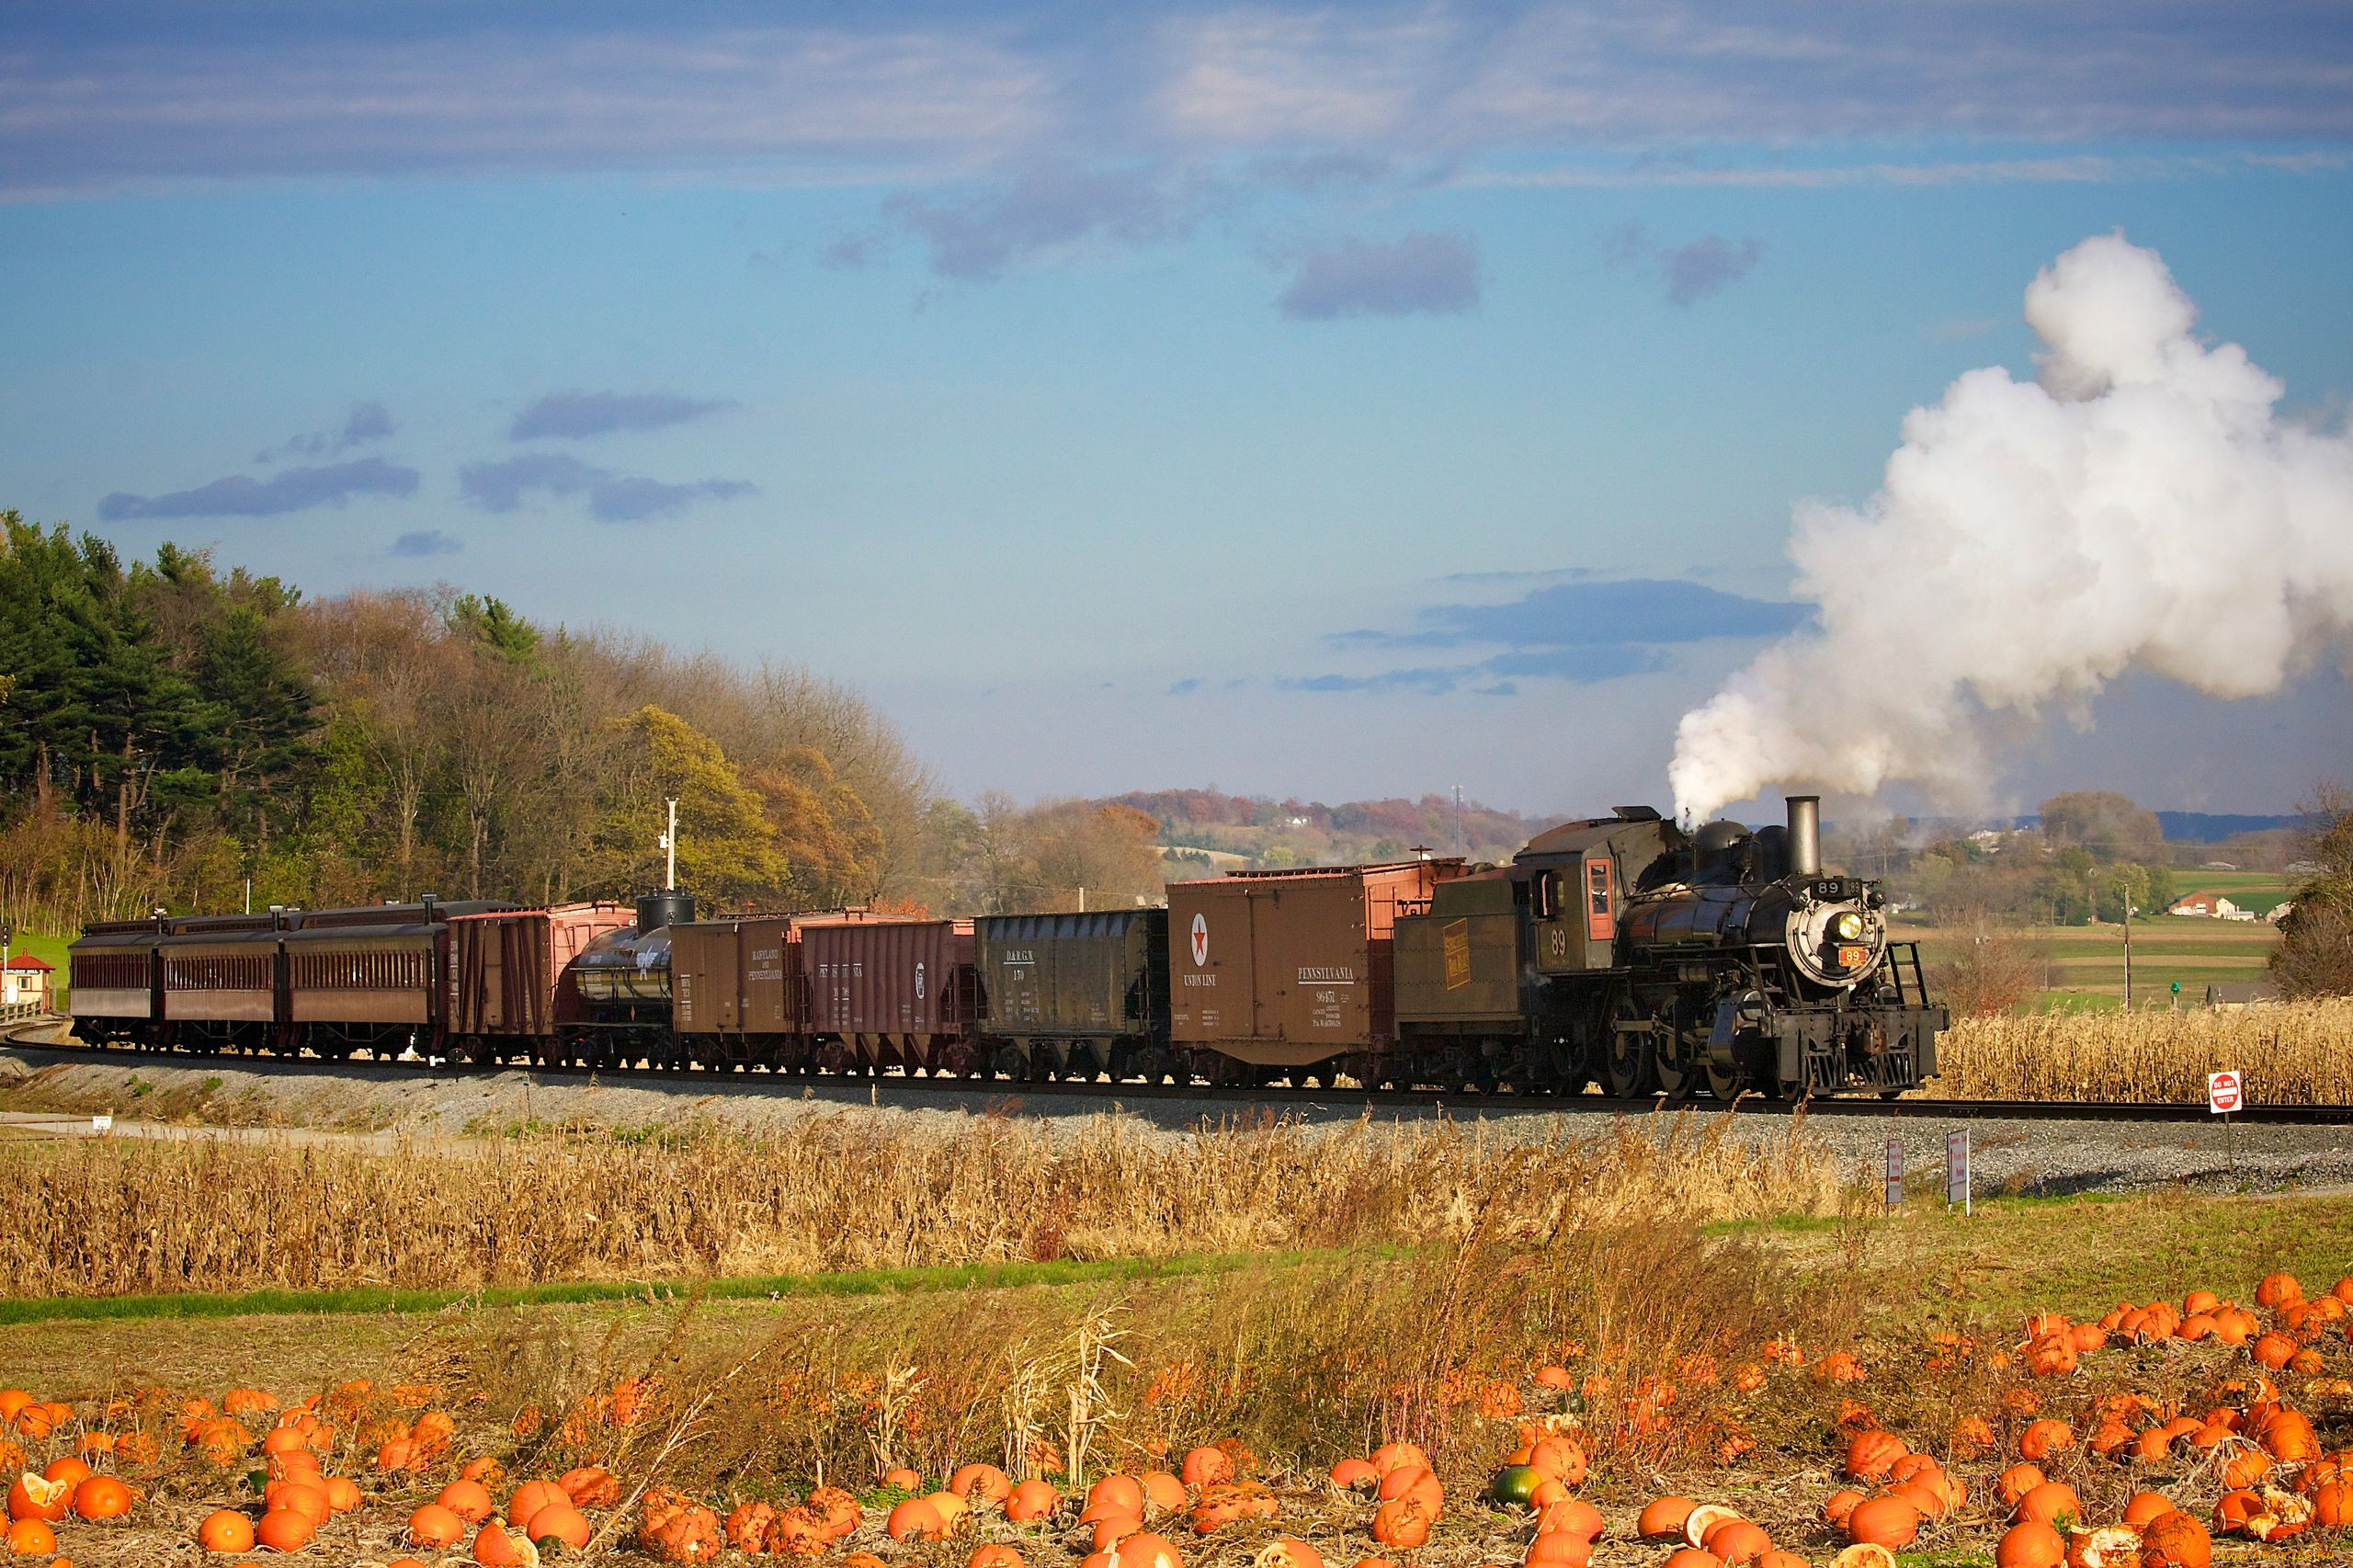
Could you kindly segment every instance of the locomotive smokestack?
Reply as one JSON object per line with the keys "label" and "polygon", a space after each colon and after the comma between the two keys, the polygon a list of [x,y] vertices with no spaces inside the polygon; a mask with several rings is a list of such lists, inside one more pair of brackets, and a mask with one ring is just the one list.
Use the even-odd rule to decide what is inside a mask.
{"label": "locomotive smokestack", "polygon": [[1790,875],[1800,877],[1819,876],[1822,869],[1819,825],[1819,797],[1812,795],[1787,796],[1787,846]]}

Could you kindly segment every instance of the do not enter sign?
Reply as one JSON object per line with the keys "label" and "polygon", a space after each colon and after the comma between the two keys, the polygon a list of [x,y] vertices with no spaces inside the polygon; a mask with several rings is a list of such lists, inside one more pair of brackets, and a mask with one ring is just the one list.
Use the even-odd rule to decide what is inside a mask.
{"label": "do not enter sign", "polygon": [[2219,1114],[2234,1112],[2243,1108],[2243,1085],[2241,1074],[2226,1071],[2209,1074],[2210,1112]]}

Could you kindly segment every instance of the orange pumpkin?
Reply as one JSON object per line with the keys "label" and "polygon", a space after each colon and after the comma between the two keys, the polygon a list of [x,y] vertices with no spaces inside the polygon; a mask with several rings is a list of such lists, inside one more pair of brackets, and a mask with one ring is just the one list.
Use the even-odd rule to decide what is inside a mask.
{"label": "orange pumpkin", "polygon": [[1176,1474],[1162,1470],[1143,1472],[1138,1479],[1148,1505],[1158,1511],[1173,1511],[1182,1509],[1186,1503],[1186,1488]]}
{"label": "orange pumpkin", "polygon": [[223,1508],[209,1515],[200,1523],[198,1533],[198,1543],[206,1553],[224,1555],[246,1552],[255,1549],[256,1534],[253,1523],[244,1513]]}
{"label": "orange pumpkin", "polygon": [[1605,1522],[1599,1511],[1590,1504],[1578,1499],[1568,1499],[1544,1506],[1539,1516],[1537,1528],[1540,1533],[1570,1533],[1589,1540],[1597,1538],[1605,1529]]}
{"label": "orange pumpkin", "polygon": [[1999,1541],[1995,1552],[1995,1568],[2062,1568],[2066,1555],[2066,1541],[2052,1525],[2040,1521],[2026,1521],[2011,1526]]}
{"label": "orange pumpkin", "polygon": [[1856,1543],[1883,1546],[1894,1550],[1907,1546],[1917,1537],[1922,1514],[1912,1503],[1899,1496],[1881,1496],[1865,1501],[1849,1515],[1845,1528],[1850,1540]]}
{"label": "orange pumpkin", "polygon": [[55,1535],[49,1522],[39,1518],[28,1517],[10,1522],[5,1539],[7,1551],[14,1556],[44,1556],[55,1552],[57,1546]]}
{"label": "orange pumpkin", "polygon": [[510,1533],[505,1524],[493,1520],[482,1525],[474,1539],[472,1549],[472,1561],[488,1568],[536,1568],[539,1559],[535,1547],[528,1537]]}
{"label": "orange pumpkin", "polygon": [[1121,1540],[1112,1555],[1118,1568],[1182,1568],[1182,1560],[1174,1544],[1157,1534],[1145,1532],[1130,1535]]}
{"label": "orange pumpkin", "polygon": [[1746,1519],[1732,1519],[1721,1522],[1710,1531],[1701,1545],[1728,1565],[1746,1564],[1771,1550],[1771,1540],[1764,1528]]}
{"label": "orange pumpkin", "polygon": [[2006,1469],[1996,1479],[1996,1493],[2006,1506],[2015,1508],[2026,1494],[2047,1481],[2046,1473],[2036,1465],[2021,1463]]}
{"label": "orange pumpkin", "polygon": [[882,1478],[882,1485],[912,1493],[919,1490],[924,1480],[919,1472],[906,1467],[895,1467],[886,1471]]}
{"label": "orange pumpkin", "polygon": [[561,1476],[557,1483],[576,1506],[583,1508],[603,1508],[617,1506],[620,1499],[620,1490],[617,1479],[601,1467],[590,1466],[573,1470]]}
{"label": "orange pumpkin", "polygon": [[1427,1540],[1434,1515],[1418,1497],[1406,1496],[1384,1503],[1376,1513],[1371,1532],[1375,1540],[1384,1546],[1404,1551],[1418,1550]]}
{"label": "orange pumpkin", "polygon": [[2143,1568],[2211,1568],[2211,1547],[2210,1535],[2202,1522],[2177,1511],[2152,1520],[2142,1531]]}
{"label": "orange pumpkin", "polygon": [[540,1509],[524,1528],[525,1534],[535,1542],[552,1538],[576,1549],[585,1547],[594,1533],[586,1517],[567,1502],[556,1501]]}
{"label": "orange pumpkin", "polygon": [[300,1551],[309,1545],[316,1535],[317,1522],[306,1514],[290,1507],[274,1507],[267,1510],[255,1529],[256,1541],[264,1549],[284,1552]]}
{"label": "orange pumpkin", "polygon": [[451,1546],[463,1540],[467,1532],[466,1521],[452,1510],[439,1504],[430,1504],[415,1510],[408,1522],[408,1540],[410,1544],[425,1549],[438,1549]]}
{"label": "orange pumpkin", "polygon": [[63,1518],[71,1507],[74,1484],[62,1481],[54,1481],[28,1471],[18,1476],[7,1494],[7,1516],[11,1521],[32,1519],[51,1523]]}
{"label": "orange pumpkin", "polygon": [[1059,1507],[1061,1500],[1058,1491],[1043,1480],[1031,1479],[1018,1483],[1011,1489],[1006,1501],[1005,1511],[1007,1518],[1016,1523],[1028,1523],[1048,1517]]}
{"label": "orange pumpkin", "polygon": [[1394,1469],[1410,1466],[1427,1470],[1430,1468],[1428,1457],[1419,1446],[1409,1442],[1396,1442],[1382,1445],[1370,1455],[1370,1461],[1377,1472],[1384,1476]]}
{"label": "orange pumpkin", "polygon": [[1318,1552],[1305,1543],[1293,1539],[1284,1538],[1271,1541],[1258,1550],[1251,1558],[1252,1568],[1325,1568],[1324,1562]]}
{"label": "orange pumpkin", "polygon": [[1885,1478],[1897,1461],[1909,1451],[1903,1440],[1885,1431],[1869,1430],[1859,1434],[1849,1442],[1845,1460],[1846,1474],[1858,1480],[1878,1480]]}
{"label": "orange pumpkin", "polygon": [[2268,1309],[2274,1309],[2303,1300],[2302,1287],[2294,1276],[2282,1272],[2275,1272],[2265,1277],[2258,1284],[2256,1294],[2256,1304]]}
{"label": "orange pumpkin", "polygon": [[2055,1526],[2082,1517],[2082,1505],[2074,1490],[2063,1483],[2047,1481],[2027,1491],[2016,1506],[2013,1516],[2017,1522],[2037,1521]]}
{"label": "orange pumpkin", "polygon": [[938,1511],[926,1498],[915,1498],[902,1502],[894,1506],[886,1522],[886,1531],[893,1541],[941,1540],[946,1532],[946,1527]]}
{"label": "orange pumpkin", "polygon": [[1232,1457],[1223,1450],[1210,1447],[1199,1447],[1188,1451],[1184,1459],[1179,1471],[1184,1486],[1196,1489],[1234,1479],[1234,1469]]}
{"label": "orange pumpkin", "polygon": [[1350,1457],[1340,1460],[1330,1469],[1328,1478],[1333,1485],[1344,1490],[1358,1490],[1377,1486],[1380,1472],[1366,1459]]}
{"label": "orange pumpkin", "polygon": [[43,1477],[51,1482],[63,1482],[70,1487],[76,1485],[93,1473],[89,1465],[79,1457],[66,1456],[52,1460],[42,1471]]}
{"label": "orange pumpkin", "polygon": [[962,1466],[951,1475],[947,1489],[950,1494],[962,1497],[974,1507],[1001,1505],[1011,1491],[1011,1482],[1000,1468],[983,1463]]}
{"label": "orange pumpkin", "polygon": [[94,1475],[82,1481],[74,1491],[73,1510],[85,1520],[97,1520],[121,1517],[130,1511],[134,1498],[129,1486],[116,1477]]}
{"label": "orange pumpkin", "polygon": [[1643,1540],[1682,1540],[1687,1520],[1698,1504],[1691,1498],[1672,1494],[1655,1499],[1644,1507],[1638,1518],[1637,1532]]}
{"label": "orange pumpkin", "polygon": [[989,1543],[978,1547],[968,1559],[966,1568],[1027,1568],[1024,1560],[1018,1551],[1011,1546],[999,1543]]}
{"label": "orange pumpkin", "polygon": [[2075,1435],[2067,1423],[2054,1418],[2042,1418],[2030,1423],[2021,1434],[2019,1444],[2020,1457],[2030,1461],[2040,1461],[2068,1450],[2075,1447]]}
{"label": "orange pumpkin", "polygon": [[1824,1521],[1836,1528],[1843,1529],[1852,1512],[1867,1499],[1865,1494],[1850,1489],[1843,1489],[1832,1494],[1825,1502],[1824,1511]]}

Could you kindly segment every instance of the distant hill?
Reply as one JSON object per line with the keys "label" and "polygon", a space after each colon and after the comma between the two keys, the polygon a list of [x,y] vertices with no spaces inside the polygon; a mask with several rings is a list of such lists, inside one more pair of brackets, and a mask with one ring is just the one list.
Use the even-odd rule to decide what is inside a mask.
{"label": "distant hill", "polygon": [[[1151,816],[1161,824],[1161,840],[1181,864],[1184,850],[1217,852],[1217,870],[1232,869],[1224,856],[1240,856],[1244,865],[1259,868],[1349,863],[1404,858],[1419,846],[1442,856],[1457,853],[1458,815],[1452,797],[1440,795],[1336,803],[1225,794],[1212,789],[1140,791],[1120,795],[1102,803],[1125,805]],[[1536,817],[1466,801],[1460,814],[1461,851],[1474,860],[1505,861],[1533,835],[1561,820],[1551,816]],[[1204,854],[1199,874],[1211,874],[1211,858]]]}
{"label": "distant hill", "polygon": [[2305,814],[2271,815],[2231,814],[2160,811],[2155,813],[2166,841],[2217,844],[2244,834],[2298,829],[2311,825],[2313,819]]}

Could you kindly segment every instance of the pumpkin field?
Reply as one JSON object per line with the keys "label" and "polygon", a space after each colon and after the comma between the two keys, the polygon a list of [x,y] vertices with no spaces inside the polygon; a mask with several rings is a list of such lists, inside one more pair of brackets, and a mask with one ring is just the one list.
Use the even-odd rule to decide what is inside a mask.
{"label": "pumpkin field", "polygon": [[1234,1125],[1173,1138],[1110,1121],[1051,1138],[1013,1119],[978,1119],[954,1136],[841,1116],[767,1139],[557,1134],[377,1153],[267,1142],[10,1147],[0,1350],[13,1553],[72,1563],[702,1562],[778,1555],[828,1568],[1579,1568],[1998,1563],[2001,1568],[2336,1561],[2353,1497],[2336,1469],[2353,1440],[2351,1199],[2324,1195],[1993,1202],[1967,1220],[1928,1209],[1884,1218],[1800,1120],[1758,1145],[1730,1135],[1728,1119],[1663,1116],[1533,1146],[1462,1130]]}

